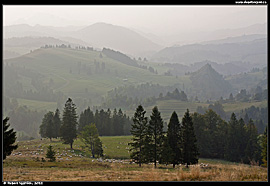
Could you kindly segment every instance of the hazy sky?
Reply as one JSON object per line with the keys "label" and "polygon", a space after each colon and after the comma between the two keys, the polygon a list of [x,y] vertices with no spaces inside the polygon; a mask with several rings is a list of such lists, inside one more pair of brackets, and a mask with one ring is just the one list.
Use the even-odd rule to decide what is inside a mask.
{"label": "hazy sky", "polygon": [[205,31],[232,28],[238,28],[247,26],[258,23],[267,23],[267,6],[188,6],[180,5],[166,6],[162,5],[140,6],[123,6],[125,5],[111,6],[92,5],[74,6],[68,5],[64,6],[60,5],[48,6],[43,5],[35,6],[26,6],[22,5],[18,6],[8,5],[3,5],[3,24],[6,25],[20,24],[25,23],[33,26],[37,24],[51,26],[69,26],[67,25],[83,26],[90,25],[97,22],[104,22],[137,29],[148,32],[160,35],[177,33],[182,32],[191,32],[195,30]]}

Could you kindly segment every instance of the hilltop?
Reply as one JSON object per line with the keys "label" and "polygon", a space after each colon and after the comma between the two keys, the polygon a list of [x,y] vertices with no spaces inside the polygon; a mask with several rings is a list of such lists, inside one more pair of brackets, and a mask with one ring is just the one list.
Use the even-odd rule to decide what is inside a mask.
{"label": "hilltop", "polygon": [[232,86],[217,72],[212,68],[210,64],[206,64],[206,65],[202,67],[202,68],[195,72],[190,75],[190,80],[191,78],[193,88],[200,97],[205,97],[203,98],[207,99],[213,100],[218,99],[222,96],[224,97],[231,93],[233,90],[232,91]]}
{"label": "hilltop", "polygon": [[35,36],[36,37],[52,37],[63,40],[65,41],[82,45],[82,44],[87,43],[92,46],[96,48],[101,48],[105,47],[114,49],[132,56],[139,56],[144,57],[157,51],[163,47],[157,44],[137,32],[125,27],[106,23],[102,22],[98,22],[93,24],[82,27],[60,27],[46,26],[38,25],[32,26],[25,24],[6,26],[3,28],[4,34],[4,38],[23,37]]}
{"label": "hilltop", "polygon": [[100,48],[105,47],[112,48],[119,51],[133,56],[144,55],[150,52],[153,52],[161,49],[161,46],[153,42],[134,31],[124,27],[105,23],[100,22],[86,27],[80,30],[73,34],[75,37],[83,40],[93,44],[93,46],[100,47]]}
{"label": "hilltop", "polygon": [[[119,86],[130,85],[134,85],[149,82],[162,85],[174,85],[180,81],[174,77],[159,75],[151,72],[147,69],[141,68],[138,66],[130,65],[109,57],[105,53],[89,49],[82,50],[70,48],[41,48],[25,55],[16,58],[8,59],[4,61],[8,66],[10,68],[17,68],[14,73],[18,72],[20,77],[13,79],[6,78],[5,84],[16,84],[16,82],[21,82],[25,90],[36,92],[39,88],[34,85],[34,81],[38,81],[38,86],[49,87],[55,92],[63,92],[65,95],[73,97],[79,97],[87,99],[91,98],[92,103],[96,104],[100,101],[101,97],[114,88]],[[9,73],[5,73],[3,74],[9,77]]]}

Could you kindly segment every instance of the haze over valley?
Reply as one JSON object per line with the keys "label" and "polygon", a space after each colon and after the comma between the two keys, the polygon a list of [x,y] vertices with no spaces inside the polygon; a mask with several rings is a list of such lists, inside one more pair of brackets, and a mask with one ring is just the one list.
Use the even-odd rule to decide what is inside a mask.
{"label": "haze over valley", "polygon": [[[3,117],[9,117],[10,126],[17,132],[17,141],[36,140],[45,137],[62,141],[64,136],[49,136],[46,127],[47,117],[54,117],[59,111],[59,120],[63,118],[61,125],[64,125],[64,111],[68,104],[76,106],[77,125],[74,129],[78,139],[85,140],[83,130],[97,130],[102,139],[98,145],[104,148],[107,159],[114,157],[135,158],[125,150],[131,148],[128,141],[134,133],[135,115],[143,107],[149,120],[157,107],[164,122],[161,130],[168,136],[173,117],[178,118],[182,126],[190,111],[202,158],[214,158],[229,161],[250,163],[248,151],[249,145],[243,151],[243,159],[228,154],[231,131],[240,130],[230,128],[233,118],[239,123],[244,122],[242,129],[248,131],[248,126],[254,125],[258,139],[262,139],[268,122],[268,89],[267,10],[267,6],[177,6],[144,6],[140,5],[130,6],[87,6],[18,6],[4,5],[3,25]],[[110,140],[106,141],[107,136],[126,136],[120,140],[126,140],[123,152],[112,152],[103,143],[109,144]],[[216,125],[207,123],[213,111],[216,116]],[[211,150],[203,140],[207,136],[208,144],[220,141],[221,145],[213,144]],[[70,145],[70,149],[83,145],[75,140],[76,147],[72,146],[74,141],[65,143]],[[170,162],[175,169],[176,162],[161,158],[159,162]],[[261,164],[263,159],[257,153],[253,158]],[[117,141],[117,149],[122,148],[121,143]],[[89,155],[91,151],[84,153],[85,157]],[[163,147],[169,142],[162,141]],[[99,156],[103,157],[101,150]],[[256,141],[258,146],[261,141]],[[225,140],[221,141],[221,135]],[[139,164],[144,163],[138,160]]]}

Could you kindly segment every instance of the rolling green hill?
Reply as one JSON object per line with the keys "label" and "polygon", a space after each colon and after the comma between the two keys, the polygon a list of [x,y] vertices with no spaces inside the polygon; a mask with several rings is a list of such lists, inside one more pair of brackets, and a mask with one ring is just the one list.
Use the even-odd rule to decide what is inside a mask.
{"label": "rolling green hill", "polygon": [[21,75],[19,81],[23,83],[23,87],[30,87],[31,79],[38,79],[41,84],[49,86],[49,81],[53,82],[51,88],[55,91],[59,91],[70,97],[79,97],[89,99],[90,97],[93,104],[97,104],[104,95],[110,90],[116,87],[126,85],[134,85],[148,82],[163,85],[173,85],[182,81],[180,78],[158,75],[150,72],[148,70],[124,64],[116,60],[109,58],[102,52],[87,50],[79,50],[68,48],[46,48],[33,51],[33,52],[17,58],[5,60],[5,63],[11,66],[21,67],[22,68],[40,74],[40,77],[27,77],[27,75]]}
{"label": "rolling green hill", "polygon": [[[155,84],[162,86],[175,86],[180,90],[184,90],[188,97],[193,99],[197,96],[201,100],[211,99],[212,100],[219,99],[222,95],[225,99],[232,92],[238,91],[242,82],[250,76],[258,79],[253,81],[252,87],[261,81],[262,77],[255,77],[256,73],[247,73],[243,75],[237,75],[230,77],[226,77],[226,80],[209,65],[207,64],[197,71],[188,75],[179,77],[171,76],[166,76],[161,72],[164,66],[154,65],[153,67],[158,70],[158,74],[152,73],[146,68],[141,68],[140,63],[136,66],[109,57],[101,51],[85,49],[74,49],[66,47],[67,48],[42,48],[17,58],[8,59],[3,62],[12,69],[5,68],[4,73],[4,96],[17,98],[19,105],[26,105],[33,110],[50,109],[64,103],[67,97],[71,97],[80,101],[75,100],[75,104],[84,107],[98,105],[102,103],[108,92],[118,87],[123,87],[131,85],[135,86],[146,83]],[[37,98],[33,96],[20,96],[20,91],[26,91],[40,94],[46,91],[50,92],[51,97],[63,97],[58,99],[47,98],[47,94],[44,94],[43,99]],[[152,66],[152,62],[148,62],[143,65]],[[160,94],[156,92],[151,95],[146,95],[149,97]],[[248,84],[245,80],[245,86],[251,88]],[[85,102],[85,104],[79,104],[79,102]],[[12,91],[18,93],[13,95]],[[86,108],[80,108],[81,111]],[[17,88],[19,85],[22,89]]]}

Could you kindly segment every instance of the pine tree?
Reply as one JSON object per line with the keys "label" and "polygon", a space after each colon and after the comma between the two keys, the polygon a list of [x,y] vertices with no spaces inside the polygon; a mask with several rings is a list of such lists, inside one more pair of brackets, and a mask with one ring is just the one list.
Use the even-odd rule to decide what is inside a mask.
{"label": "pine tree", "polygon": [[261,154],[262,158],[262,162],[263,162],[262,166],[267,167],[267,127],[266,127],[263,135],[262,142],[262,152]]}
{"label": "pine tree", "polygon": [[123,134],[123,130],[124,122],[125,122],[123,118],[123,113],[121,109],[119,109],[118,112],[118,121],[119,119],[118,128],[117,135],[119,135]]}
{"label": "pine tree", "polygon": [[204,149],[205,152],[206,150],[207,156],[208,156],[212,158],[218,158],[216,157],[216,153],[215,151],[216,147],[217,129],[218,120],[221,120],[219,116],[211,109],[208,109],[204,115],[205,127],[206,127],[205,130],[204,141],[205,141],[207,145],[206,146],[207,149]]}
{"label": "pine tree", "polygon": [[57,108],[55,112],[53,117],[53,121],[54,127],[53,126],[54,130],[54,135],[53,137],[55,138],[60,137],[60,129],[61,125],[60,112],[58,108]]}
{"label": "pine tree", "polygon": [[60,128],[61,124],[60,113],[58,109],[57,108],[54,115],[54,113],[50,111],[44,115],[44,116],[42,120],[42,124],[40,125],[40,129],[39,133],[42,135],[40,136],[46,138],[46,137],[50,139],[60,137]]}
{"label": "pine tree", "polygon": [[237,143],[238,139],[237,138],[237,134],[235,133],[239,132],[237,130],[238,120],[236,119],[236,115],[233,113],[232,112],[230,120],[228,124],[228,128],[227,141],[225,148],[225,155],[224,155],[226,160],[232,161],[236,162],[239,161],[239,155],[238,157],[239,149],[239,144]]}
{"label": "pine tree", "polygon": [[253,161],[259,161],[261,158],[260,145],[259,147],[258,140],[258,134],[257,129],[252,119],[250,119],[248,124],[247,127],[247,143],[245,151],[245,163],[251,163]]}
{"label": "pine tree", "polygon": [[90,124],[85,126],[81,132],[79,136],[80,140],[84,143],[86,147],[88,147],[91,152],[93,158],[95,158],[95,155],[99,156],[97,157],[102,157],[103,155],[102,143],[99,137],[98,130],[96,127],[97,126],[93,123]]}
{"label": "pine tree", "polygon": [[245,150],[247,143],[248,139],[247,138],[246,127],[243,119],[241,117],[238,122],[238,125],[236,131],[237,129],[237,142],[235,143],[238,143],[238,150],[239,148],[238,152],[239,160],[242,161],[243,161],[243,159],[245,155]]}
{"label": "pine tree", "polygon": [[162,148],[163,138],[164,137],[163,132],[163,121],[159,112],[157,106],[155,106],[152,111],[152,116],[151,114],[148,128],[148,135],[150,138],[150,144],[152,144],[152,150],[150,151],[154,152],[150,155],[152,160],[154,161],[155,167],[156,168],[157,159],[158,160],[160,160],[160,156]]}
{"label": "pine tree", "polygon": [[48,137],[50,140],[51,142],[51,140],[54,136],[54,130],[53,115],[54,117],[53,112],[49,112],[45,115],[46,119],[46,127],[45,131],[46,137]]}
{"label": "pine tree", "polygon": [[203,157],[208,155],[209,153],[209,149],[208,151],[209,144],[207,140],[208,134],[207,136],[208,130],[206,130],[206,124],[205,119],[203,115],[198,113],[199,112],[194,112],[191,117],[192,117],[192,121],[194,126],[194,130],[196,137],[198,141],[198,151],[200,152],[200,156]]}
{"label": "pine tree", "polygon": [[182,117],[181,136],[181,147],[183,160],[181,161],[186,164],[187,168],[190,164],[197,164],[198,162],[198,156],[199,154],[197,146],[197,140],[195,135],[194,130],[192,119],[189,113],[189,112],[188,108],[183,118]]}
{"label": "pine tree", "polygon": [[113,112],[112,121],[112,131],[113,135],[116,135],[118,131],[118,126],[119,120],[116,108],[115,108]]}
{"label": "pine tree", "polygon": [[55,157],[55,152],[56,154],[55,149],[54,151],[51,145],[49,145],[47,149],[46,158],[48,158],[50,162],[54,162],[56,158]]}
{"label": "pine tree", "polygon": [[49,111],[49,112],[45,114],[42,120],[42,124],[40,126],[40,131],[41,137],[46,138],[46,137],[50,138],[50,141],[53,136],[54,138],[53,132],[54,134],[53,121],[53,112]]}
{"label": "pine tree", "polygon": [[180,131],[180,125],[179,121],[178,116],[175,111],[174,111],[171,116],[168,126],[167,136],[169,147],[172,149],[173,153],[172,161],[170,163],[174,164],[173,165],[173,167],[178,164],[182,162],[182,156],[180,146],[181,142]]}
{"label": "pine tree", "polygon": [[172,148],[170,147],[167,136],[164,136],[161,152],[160,158],[159,162],[162,164],[166,164],[167,165],[171,163],[172,162],[173,162],[175,155],[175,154]]}
{"label": "pine tree", "polygon": [[147,126],[148,120],[147,122],[147,117],[145,117],[145,113],[146,113],[141,105],[139,105],[136,110],[132,119],[133,120],[133,124],[131,126],[131,134],[133,135],[132,142],[128,144],[131,145],[131,156],[130,154],[131,159],[134,159],[139,165],[141,168],[141,164],[145,162],[144,161],[145,157],[144,158],[145,152],[145,140],[147,132]]}
{"label": "pine tree", "polygon": [[8,130],[8,129],[10,126],[11,125],[7,123],[9,119],[7,116],[3,121],[3,159],[7,159],[5,158],[10,155],[12,151],[18,148],[18,145],[12,145],[15,143],[16,139],[16,132],[12,129]]}
{"label": "pine tree", "polygon": [[72,145],[74,141],[74,140],[77,136],[77,132],[76,130],[77,124],[77,120],[76,107],[71,98],[67,98],[69,99],[66,101],[63,113],[63,116],[61,128],[60,127],[61,138],[64,142],[64,144],[70,144],[71,149],[72,149]]}

